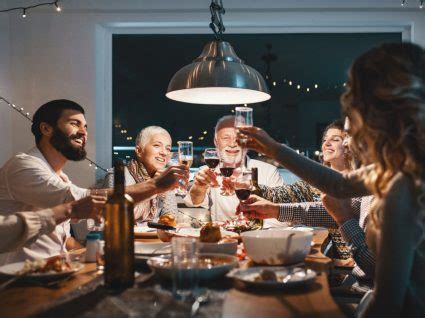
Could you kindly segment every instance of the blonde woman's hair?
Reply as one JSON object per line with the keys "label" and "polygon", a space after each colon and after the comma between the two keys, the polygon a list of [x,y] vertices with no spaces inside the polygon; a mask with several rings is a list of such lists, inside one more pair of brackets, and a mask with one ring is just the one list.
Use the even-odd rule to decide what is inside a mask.
{"label": "blonde woman's hair", "polygon": [[[425,175],[424,165],[425,159],[425,51],[419,46],[409,43],[398,43],[396,44],[384,44],[368,51],[355,60],[351,68],[346,92],[342,95],[341,100],[343,111],[350,119],[351,127],[352,142],[355,152],[361,155],[360,159],[364,164],[368,160],[374,163],[376,167],[366,178],[367,184],[376,196],[382,198],[388,190],[390,182],[395,175],[400,172],[410,177],[415,185],[418,195],[422,194]],[[372,217],[379,226],[376,207],[372,212]],[[424,229],[423,221],[418,220]]]}

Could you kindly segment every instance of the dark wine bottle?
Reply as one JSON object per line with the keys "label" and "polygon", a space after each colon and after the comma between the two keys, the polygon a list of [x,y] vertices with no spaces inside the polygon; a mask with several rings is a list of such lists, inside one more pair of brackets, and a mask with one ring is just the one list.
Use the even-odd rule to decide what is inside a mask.
{"label": "dark wine bottle", "polygon": [[122,289],[133,286],[134,282],[134,201],[129,195],[125,194],[125,186],[124,165],[122,161],[117,161],[114,165],[114,192],[110,197],[104,208],[105,225],[104,229],[105,245],[105,274],[104,278],[106,287],[113,289]]}
{"label": "dark wine bottle", "polygon": [[[251,193],[257,195],[257,196],[261,196],[261,189],[259,188],[258,181],[258,168],[254,167],[252,169],[251,167],[252,177],[252,189]],[[263,226],[264,221],[265,220],[256,218],[255,220],[254,218],[255,223],[259,225],[260,228],[264,227]]]}

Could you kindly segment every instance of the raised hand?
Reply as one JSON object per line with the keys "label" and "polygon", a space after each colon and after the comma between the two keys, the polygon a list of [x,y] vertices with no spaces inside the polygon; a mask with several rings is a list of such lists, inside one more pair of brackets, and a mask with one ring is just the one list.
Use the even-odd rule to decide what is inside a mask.
{"label": "raised hand", "polygon": [[353,210],[351,203],[351,199],[338,199],[326,194],[322,194],[321,198],[322,202],[325,207],[327,211],[334,219],[339,225],[341,225],[350,219],[355,218],[359,218]]}
{"label": "raised hand", "polygon": [[102,214],[103,207],[106,202],[106,197],[98,195],[90,195],[80,200],[76,201],[70,203],[71,207],[71,213],[70,217],[74,219],[85,219],[89,218],[94,220],[100,222]]}
{"label": "raised hand", "polygon": [[275,203],[271,202],[256,195],[251,195],[244,203],[240,203],[237,208],[236,214],[243,213],[244,216],[251,219],[254,218],[259,218],[263,219],[272,218],[278,218],[279,214],[279,205]]}
{"label": "raised hand", "polygon": [[280,145],[280,144],[268,135],[263,129],[256,127],[246,127],[238,129],[238,138],[237,140],[238,144],[242,145],[248,148],[264,154],[270,157],[275,148]]}
{"label": "raised hand", "polygon": [[182,180],[184,184],[187,184],[189,179],[189,168],[185,165],[175,165],[177,166],[172,166],[168,168],[158,175],[154,177],[155,185],[157,188],[158,193],[161,193],[169,191],[181,186]]}
{"label": "raised hand", "polygon": [[217,179],[217,177],[214,171],[207,167],[200,168],[194,179],[194,184],[197,186],[205,188],[211,187],[209,186],[215,187],[219,186]]}

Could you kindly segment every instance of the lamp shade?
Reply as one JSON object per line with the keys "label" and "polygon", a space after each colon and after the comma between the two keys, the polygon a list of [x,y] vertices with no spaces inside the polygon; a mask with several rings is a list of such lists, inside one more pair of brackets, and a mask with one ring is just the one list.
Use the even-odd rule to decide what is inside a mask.
{"label": "lamp shade", "polygon": [[206,44],[201,55],[190,64],[183,67],[173,76],[168,86],[166,96],[171,99],[182,102],[200,104],[208,104],[227,105],[257,103],[267,100],[271,98],[266,84],[261,74],[251,67],[245,64],[236,54],[232,46],[227,42],[214,40]]}

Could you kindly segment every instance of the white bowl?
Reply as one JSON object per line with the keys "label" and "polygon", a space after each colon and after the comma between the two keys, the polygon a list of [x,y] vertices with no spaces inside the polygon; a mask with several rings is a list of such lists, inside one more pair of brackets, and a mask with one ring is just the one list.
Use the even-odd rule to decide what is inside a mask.
{"label": "white bowl", "polygon": [[280,265],[297,263],[303,261],[310,250],[313,232],[309,231],[300,231],[285,229],[278,229],[274,230],[261,230],[245,232],[241,234],[241,236],[247,254],[255,263],[269,265]]}
{"label": "white bowl", "polygon": [[202,253],[213,253],[224,254],[235,255],[237,251],[238,240],[234,239],[228,239],[228,241],[216,243],[211,243],[199,242],[199,252]]}

